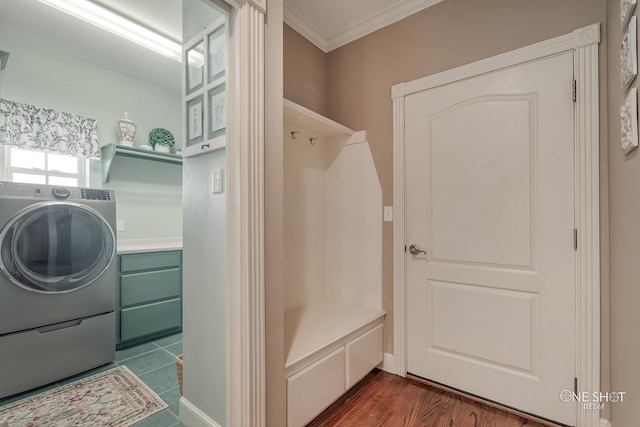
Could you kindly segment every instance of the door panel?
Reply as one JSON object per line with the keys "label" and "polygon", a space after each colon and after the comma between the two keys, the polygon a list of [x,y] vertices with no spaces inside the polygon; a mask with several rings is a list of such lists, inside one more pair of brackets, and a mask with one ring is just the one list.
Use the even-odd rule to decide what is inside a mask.
{"label": "door panel", "polygon": [[559,392],[572,388],[575,372],[575,252],[573,246],[574,210],[574,149],[572,92],[573,55],[569,53],[478,76],[405,97],[406,242],[426,249],[427,254],[406,255],[408,372],[493,400],[515,408],[567,424],[575,423],[575,407],[560,402]]}
{"label": "door panel", "polygon": [[[535,96],[481,97],[459,104],[426,119],[431,148],[427,188],[431,189],[427,215],[432,257],[440,261],[459,263],[496,264],[531,267],[531,227],[534,217],[530,198],[532,181],[531,170],[535,170],[530,153],[535,149],[535,140],[531,138],[528,126],[535,113]],[[490,215],[477,215],[485,211]]]}
{"label": "door panel", "polygon": [[[531,325],[536,324],[535,313],[536,295],[528,292],[520,292],[472,285],[431,281],[427,286],[430,296],[433,327],[432,346],[433,350],[480,364],[487,364],[533,374],[535,364],[531,354],[536,354]],[[487,331],[510,344],[506,347],[487,346]],[[497,310],[501,310],[501,316],[493,315]]]}

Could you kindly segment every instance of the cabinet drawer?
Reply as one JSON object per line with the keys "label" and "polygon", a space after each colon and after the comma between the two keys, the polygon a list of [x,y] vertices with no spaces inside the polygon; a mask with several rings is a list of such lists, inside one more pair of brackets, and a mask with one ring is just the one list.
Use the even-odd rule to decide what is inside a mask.
{"label": "cabinet drawer", "polygon": [[344,393],[345,389],[345,355],[344,348],[340,348],[310,366],[287,379],[287,427],[299,427],[305,425]]}
{"label": "cabinet drawer", "polygon": [[121,312],[120,324],[121,340],[124,341],[140,337],[176,327],[180,327],[182,320],[182,308],[180,299],[175,299],[151,304],[124,309]]}
{"label": "cabinet drawer", "polygon": [[165,252],[157,252],[121,255],[120,266],[121,273],[151,269],[181,267],[181,251],[167,251]]}
{"label": "cabinet drawer", "polygon": [[376,367],[379,363],[383,361],[383,324],[378,326],[361,335],[348,343],[346,347],[347,351],[347,388],[350,388]]}
{"label": "cabinet drawer", "polygon": [[166,270],[150,271],[138,273],[124,274],[121,277],[121,288],[120,295],[121,307],[125,307],[143,303],[162,300],[180,296],[181,292],[181,269],[177,268]]}

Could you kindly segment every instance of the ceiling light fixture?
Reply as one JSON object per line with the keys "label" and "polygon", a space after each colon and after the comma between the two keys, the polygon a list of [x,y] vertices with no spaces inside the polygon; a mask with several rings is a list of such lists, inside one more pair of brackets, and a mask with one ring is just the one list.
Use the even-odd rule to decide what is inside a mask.
{"label": "ceiling light fixture", "polygon": [[110,10],[88,0],[38,0],[41,2],[85,21],[133,42],[167,57],[178,62],[182,62],[182,48],[180,44],[124,17]]}

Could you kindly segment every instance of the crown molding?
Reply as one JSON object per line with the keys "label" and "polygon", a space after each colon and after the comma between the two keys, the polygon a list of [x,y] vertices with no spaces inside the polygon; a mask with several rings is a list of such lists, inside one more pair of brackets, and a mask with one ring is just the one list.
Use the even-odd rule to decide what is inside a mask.
{"label": "crown molding", "polygon": [[367,35],[384,27],[399,21],[430,6],[437,4],[444,0],[404,0],[399,3],[372,15],[364,20],[357,23],[335,34],[324,34],[313,25],[288,4],[284,4],[284,22],[306,38],[325,53],[329,52]]}
{"label": "crown molding", "polygon": [[327,54],[328,51],[328,42],[326,37],[308,21],[286,3],[285,2],[283,9],[283,14],[284,22],[307,39],[317,47]]}

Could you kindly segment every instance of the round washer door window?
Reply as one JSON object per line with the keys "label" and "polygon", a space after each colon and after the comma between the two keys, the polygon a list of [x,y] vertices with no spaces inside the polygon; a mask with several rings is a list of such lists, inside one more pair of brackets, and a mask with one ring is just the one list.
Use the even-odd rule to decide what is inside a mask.
{"label": "round washer door window", "polygon": [[87,206],[69,202],[50,202],[32,206],[21,211],[8,223],[0,235],[0,269],[14,284],[31,291],[45,293],[70,292],[90,284],[103,274],[111,262],[115,254],[115,237],[112,229],[97,211]]}

